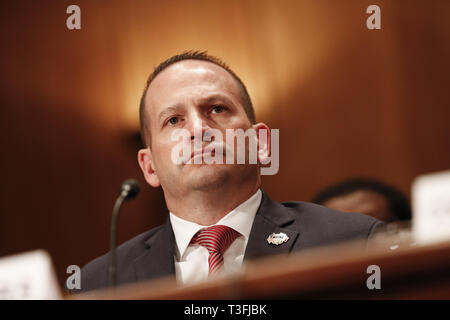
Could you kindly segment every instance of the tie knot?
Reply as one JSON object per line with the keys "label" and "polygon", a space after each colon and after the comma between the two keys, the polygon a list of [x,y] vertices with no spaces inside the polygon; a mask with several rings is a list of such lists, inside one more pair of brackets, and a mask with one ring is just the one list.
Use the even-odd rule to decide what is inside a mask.
{"label": "tie knot", "polygon": [[218,253],[222,255],[240,234],[236,231],[228,226],[220,225],[216,225],[211,227],[198,231],[194,236],[191,241],[192,244],[198,244],[206,248],[210,254],[213,253]]}

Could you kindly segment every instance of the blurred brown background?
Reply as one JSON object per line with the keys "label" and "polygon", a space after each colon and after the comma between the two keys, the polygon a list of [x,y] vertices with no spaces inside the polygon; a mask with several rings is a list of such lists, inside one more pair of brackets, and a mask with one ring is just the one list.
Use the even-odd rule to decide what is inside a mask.
{"label": "blurred brown background", "polygon": [[[69,264],[82,265],[108,250],[110,214],[120,185],[125,178],[134,177],[141,182],[143,189],[138,199],[126,204],[120,217],[119,238],[121,242],[165,221],[167,213],[161,191],[145,185],[136,160],[138,146],[138,103],[147,76],[158,63],[172,55],[188,49],[200,49],[222,58],[242,77],[254,101],[258,120],[280,130],[280,169],[278,175],[263,178],[263,188],[276,200],[309,200],[322,187],[349,177],[362,176],[377,178],[397,186],[409,196],[411,182],[418,174],[450,168],[450,100],[449,96],[450,18],[450,1],[336,1],[332,0],[288,1],[261,0],[247,1],[94,1],[29,1],[20,0],[0,3],[0,96],[1,100],[0,123],[1,129],[0,256],[41,248],[48,250],[52,256],[62,285]],[[81,31],[71,31],[66,28],[66,7],[75,3],[81,7]],[[368,30],[366,8],[372,4],[380,5],[382,30]]]}

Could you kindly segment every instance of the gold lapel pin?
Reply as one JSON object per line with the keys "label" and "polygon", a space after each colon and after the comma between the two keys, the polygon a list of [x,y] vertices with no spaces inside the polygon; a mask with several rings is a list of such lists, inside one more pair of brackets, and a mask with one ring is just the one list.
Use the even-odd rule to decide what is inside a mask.
{"label": "gold lapel pin", "polygon": [[279,245],[283,243],[286,243],[289,239],[289,238],[285,233],[279,232],[281,233],[272,233],[267,239],[267,240],[269,244]]}

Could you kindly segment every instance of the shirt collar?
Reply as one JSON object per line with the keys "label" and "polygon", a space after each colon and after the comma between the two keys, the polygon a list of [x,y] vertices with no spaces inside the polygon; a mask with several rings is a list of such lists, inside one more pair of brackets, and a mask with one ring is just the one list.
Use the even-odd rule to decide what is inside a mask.
{"label": "shirt collar", "polygon": [[[246,244],[248,240],[255,215],[260,205],[262,197],[262,193],[259,188],[250,198],[231,211],[216,223],[215,225],[225,225],[239,232],[244,237]],[[203,226],[183,219],[170,212],[170,218],[176,242],[176,248],[178,258],[181,258],[189,245],[192,238],[200,229],[210,227],[208,226]]]}

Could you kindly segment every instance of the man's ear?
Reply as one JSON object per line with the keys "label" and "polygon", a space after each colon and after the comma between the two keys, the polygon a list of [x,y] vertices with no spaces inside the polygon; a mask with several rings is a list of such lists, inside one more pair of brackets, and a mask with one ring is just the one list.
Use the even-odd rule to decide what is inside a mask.
{"label": "man's ear", "polygon": [[271,144],[270,129],[265,123],[260,122],[260,123],[255,124],[254,123],[253,128],[256,132],[257,139],[258,153],[258,160],[263,164],[268,164],[266,163],[271,160],[269,158],[270,154],[270,148]]}
{"label": "man's ear", "polygon": [[155,187],[155,188],[160,186],[160,182],[155,170],[151,151],[149,148],[145,148],[138,151],[138,161],[141,169],[144,175],[145,179],[150,186]]}

